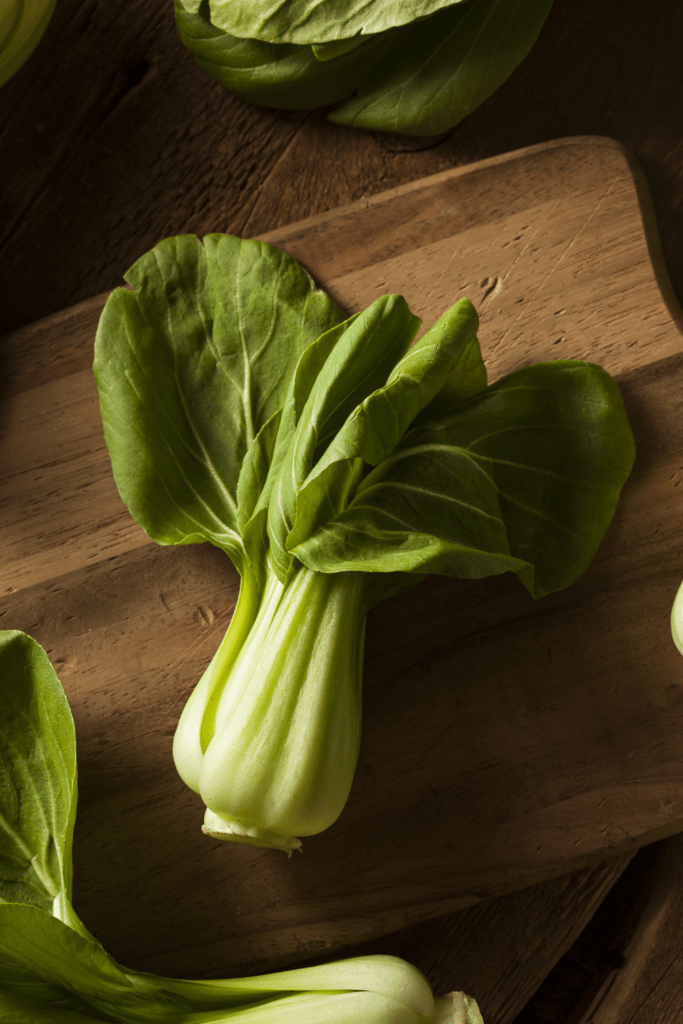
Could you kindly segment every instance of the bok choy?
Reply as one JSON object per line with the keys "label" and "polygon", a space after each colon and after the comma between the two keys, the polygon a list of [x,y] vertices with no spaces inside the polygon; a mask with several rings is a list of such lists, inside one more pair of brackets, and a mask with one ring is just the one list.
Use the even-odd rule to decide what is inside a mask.
{"label": "bok choy", "polygon": [[105,435],[119,492],[138,523],[160,544],[211,542],[228,554],[242,577],[238,603],[225,638],[182,712],[173,747],[178,772],[206,803],[205,831],[220,838],[290,851],[337,819],[349,794],[360,742],[362,659],[366,611],[377,602],[435,573],[472,579],[512,571],[535,598],[569,585],[589,564],[611,519],[634,458],[633,439],[618,388],[607,373],[591,363],[561,360],[524,367],[489,387],[477,339],[478,318],[469,300],[461,299],[414,343],[420,324],[402,297],[389,294],[349,319],[292,258],[264,243],[211,234],[167,239],[138,261],[108,300],[97,333],[95,365]]}
{"label": "bok choy", "polygon": [[202,68],[232,92],[257,104],[278,108],[303,109],[333,106],[327,117],[337,123],[370,129],[426,136],[444,133],[487,99],[507,78],[531,49],[550,11],[552,0],[316,0],[176,0],[176,23],[181,38]]}
{"label": "bok choy", "polygon": [[240,1024],[447,1024],[483,1024],[475,1001],[461,993],[435,1000],[424,976],[407,962],[388,956],[367,956],[319,966],[232,980],[186,981],[127,970],[112,959],[78,918],[72,904],[72,842],[76,808],[77,780],[74,724],[66,696],[44,650],[33,639],[17,631],[0,632],[0,719],[3,741],[0,745],[0,1020],[12,1024],[91,1024],[106,1021],[122,1024],[200,1024],[204,1022]]}

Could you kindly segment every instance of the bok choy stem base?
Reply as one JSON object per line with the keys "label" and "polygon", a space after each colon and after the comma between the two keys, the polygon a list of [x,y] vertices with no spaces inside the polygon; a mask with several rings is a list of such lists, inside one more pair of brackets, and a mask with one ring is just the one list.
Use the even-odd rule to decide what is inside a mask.
{"label": "bok choy stem base", "polygon": [[314,834],[328,827],[340,815],[351,787],[360,743],[362,662],[366,612],[361,572],[319,573],[298,565],[293,568],[284,584],[270,569],[258,603],[254,597],[255,583],[246,577],[235,614],[222,644],[183,711],[174,742],[174,760],[184,782],[201,795],[207,807],[204,831],[215,837],[255,845],[270,846],[290,852],[301,845],[297,837]]}

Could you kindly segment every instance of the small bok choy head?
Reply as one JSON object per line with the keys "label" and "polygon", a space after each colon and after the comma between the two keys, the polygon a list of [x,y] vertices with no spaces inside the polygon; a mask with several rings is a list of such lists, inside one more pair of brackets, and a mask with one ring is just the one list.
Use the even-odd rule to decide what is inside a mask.
{"label": "small bok choy head", "polygon": [[348,320],[294,260],[265,243],[212,234],[201,243],[191,235],[166,240],[140,260],[108,300],[97,333],[95,364],[105,435],[119,491],[138,523],[160,544],[210,542],[225,550],[242,576],[239,600],[228,633],[182,713],[173,748],[177,771],[207,804],[204,830],[217,837],[290,851],[337,819],[349,793],[360,742],[360,684],[366,611],[376,602],[434,573],[474,579],[512,570],[535,598],[568,585],[587,568],[607,527],[634,457],[633,439],[617,386],[605,371],[587,362],[559,361],[528,366],[488,387],[476,334],[478,319],[468,299],[456,303],[413,345],[420,323],[401,296],[385,296]]}
{"label": "small bok choy head", "polygon": [[176,0],[176,23],[182,40],[202,67],[229,90],[254,103],[277,108],[307,109],[334,105],[327,117],[334,122],[363,128],[425,136],[446,132],[487,99],[507,78],[531,49],[551,8],[552,0],[320,0],[314,4],[307,0]]}
{"label": "small bok choy head", "polygon": [[15,1024],[94,1024],[105,1021],[123,1024],[210,1024],[358,1024],[483,1024],[475,1001],[461,993],[435,1000],[425,977],[410,964],[391,956],[369,956],[260,976],[226,980],[186,981],[127,970],[116,962],[80,921],[72,906],[72,846],[77,794],[75,730],[66,696],[44,650],[32,639],[19,631],[1,631],[0,636],[0,719],[4,737],[0,749],[0,1019]]}

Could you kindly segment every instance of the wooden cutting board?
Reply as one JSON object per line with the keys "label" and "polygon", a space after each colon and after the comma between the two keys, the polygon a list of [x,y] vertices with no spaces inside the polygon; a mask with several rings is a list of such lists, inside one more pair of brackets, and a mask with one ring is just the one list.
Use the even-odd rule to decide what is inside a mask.
{"label": "wooden cutting board", "polygon": [[590,571],[568,590],[535,603],[512,576],[474,582],[435,578],[377,607],[368,617],[363,746],[350,801],[336,825],[305,842],[302,857],[221,844],[201,835],[202,801],[181,784],[171,762],[172,737],[181,707],[223,635],[236,600],[239,579],[222,553],[209,547],[159,548],[133,523],[115,491],[103,442],[91,366],[94,334],[104,295],[7,337],[0,389],[1,445],[2,627],[24,629],[46,646],[67,690],[77,724],[81,791],[75,853],[76,904],[88,925],[123,962],[169,973],[221,974],[333,950],[634,849],[683,828],[683,661],[671,643],[667,616],[683,571],[683,357],[680,311],[666,282],[641,173],[611,140],[587,137],[546,144],[441,174],[267,235],[267,239],[294,254],[350,313],[384,292],[402,292],[427,325],[458,297],[468,295],[481,313],[480,339],[491,380],[531,361],[561,357],[594,359],[618,376],[636,436],[638,459],[613,524]]}

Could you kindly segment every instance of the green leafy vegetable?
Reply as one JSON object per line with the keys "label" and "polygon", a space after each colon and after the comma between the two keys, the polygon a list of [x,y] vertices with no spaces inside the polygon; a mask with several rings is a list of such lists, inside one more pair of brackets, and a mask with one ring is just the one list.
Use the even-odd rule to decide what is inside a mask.
{"label": "green leafy vegetable", "polygon": [[334,822],[348,798],[360,741],[360,684],[366,611],[371,605],[435,572],[473,579],[512,570],[535,598],[568,585],[586,569],[604,533],[634,459],[634,443],[618,389],[607,373],[588,362],[559,361],[527,367],[488,387],[476,334],[478,319],[468,299],[455,304],[413,345],[420,324],[401,296],[382,296],[368,309],[347,320],[292,259],[264,244],[213,234],[200,243],[194,238],[167,239],[140,260],[126,277],[132,289],[116,289],[105,306],[96,341],[95,370],[107,443],[118,488],[138,522],[161,544],[209,541],[225,550],[242,575],[239,601],[227,634],[182,714],[173,746],[178,772],[207,804],[205,831],[221,838],[290,850]]}
{"label": "green leafy vegetable", "polygon": [[438,135],[453,127],[497,90],[531,49],[550,11],[552,0],[368,0],[320,0],[237,0],[176,0],[176,22],[180,36],[202,67],[228,89],[253,102],[277,108],[304,109],[335,105],[328,116],[335,122],[371,129],[418,135]]}
{"label": "green leafy vegetable", "polygon": [[320,966],[234,980],[186,981],[129,971],[117,964],[79,920],[71,904],[71,855],[77,791],[75,732],[66,697],[45,652],[33,639],[18,631],[0,632],[0,721],[3,725],[0,752],[0,1020],[13,1024],[89,1024],[93,1022],[180,1024],[235,1021],[256,1024],[384,1024],[425,1024],[429,1021],[458,1024],[483,1024],[475,1001],[457,992],[452,999],[435,999],[425,978],[414,967],[395,957],[368,956]]}
{"label": "green leafy vegetable", "polygon": [[32,53],[40,40],[51,18],[57,0],[2,0],[0,7],[0,87],[17,72]]}

